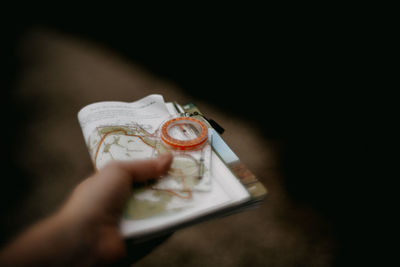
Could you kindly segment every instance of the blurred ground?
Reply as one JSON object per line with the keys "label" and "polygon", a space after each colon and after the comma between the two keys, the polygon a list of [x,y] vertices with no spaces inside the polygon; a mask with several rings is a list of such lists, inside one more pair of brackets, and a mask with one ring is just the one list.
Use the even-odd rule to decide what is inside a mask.
{"label": "blurred ground", "polygon": [[18,76],[17,95],[22,123],[17,135],[17,164],[25,172],[27,186],[19,202],[3,222],[9,238],[39,219],[53,212],[62,202],[77,183],[92,173],[92,167],[76,117],[78,110],[89,103],[106,100],[133,101],[152,93],[162,93],[166,101],[193,102],[207,115],[220,123],[226,130],[223,137],[241,159],[268,188],[269,194],[260,208],[221,219],[211,221],[181,230],[147,256],[138,262],[136,266],[331,266],[336,253],[337,245],[330,223],[309,206],[294,202],[283,185],[282,168],[279,155],[281,144],[276,140],[267,139],[260,130],[252,124],[201,99],[195,99],[169,80],[160,77],[106,48],[73,36],[38,28],[28,32],[20,42],[21,70]]}

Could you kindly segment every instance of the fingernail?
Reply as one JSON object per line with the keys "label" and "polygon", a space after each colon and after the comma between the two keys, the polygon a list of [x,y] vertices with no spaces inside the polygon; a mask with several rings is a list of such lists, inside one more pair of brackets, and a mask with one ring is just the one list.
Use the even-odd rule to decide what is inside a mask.
{"label": "fingernail", "polygon": [[164,159],[168,159],[173,156],[172,155],[171,153],[162,153],[164,154],[160,154],[159,158]]}
{"label": "fingernail", "polygon": [[160,175],[158,178],[159,178],[163,177],[166,172],[167,172],[170,167],[170,166],[172,163],[172,154],[168,153],[165,153],[158,156],[158,167],[157,172],[161,174]]}
{"label": "fingernail", "polygon": [[167,164],[172,158],[172,154],[170,153],[163,153],[165,154],[161,154],[158,158],[160,163],[163,165]]}

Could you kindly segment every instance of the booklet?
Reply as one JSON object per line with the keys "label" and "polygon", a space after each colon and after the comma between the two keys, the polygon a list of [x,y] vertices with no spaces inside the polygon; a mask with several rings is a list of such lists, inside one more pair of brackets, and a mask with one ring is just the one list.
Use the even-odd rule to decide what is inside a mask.
{"label": "booklet", "polygon": [[158,235],[167,233],[192,224],[241,211],[258,205],[267,193],[265,188],[237,157],[194,104],[180,105],[176,103],[165,103],[162,96],[154,94],[131,103],[113,101],[93,103],[82,108],[77,115],[89,153],[96,171],[112,160],[136,160],[154,157],[166,149],[173,151],[175,156],[170,170],[167,175],[153,183],[135,186],[121,219],[120,229],[124,237],[139,240],[144,240]]}

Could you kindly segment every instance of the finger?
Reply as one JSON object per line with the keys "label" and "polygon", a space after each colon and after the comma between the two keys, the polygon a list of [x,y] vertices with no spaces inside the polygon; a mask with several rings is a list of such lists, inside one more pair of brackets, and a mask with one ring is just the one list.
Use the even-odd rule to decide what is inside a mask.
{"label": "finger", "polygon": [[157,179],[168,171],[171,165],[173,159],[172,154],[163,154],[158,157],[154,159],[137,161],[131,162],[122,162],[124,161],[118,163],[118,167],[122,169],[125,172],[131,177],[132,181],[136,181],[141,182],[151,179]]}
{"label": "finger", "polygon": [[151,179],[159,178],[159,177],[167,172],[172,162],[172,155],[164,155],[153,159],[137,161],[115,161],[111,162],[102,168],[99,172],[85,180],[74,190],[74,195],[80,197],[74,198],[80,203],[74,206],[81,206],[86,203],[90,203],[94,201],[97,203],[104,203],[100,206],[122,207],[130,193],[132,188],[131,186],[134,181],[142,182]]}

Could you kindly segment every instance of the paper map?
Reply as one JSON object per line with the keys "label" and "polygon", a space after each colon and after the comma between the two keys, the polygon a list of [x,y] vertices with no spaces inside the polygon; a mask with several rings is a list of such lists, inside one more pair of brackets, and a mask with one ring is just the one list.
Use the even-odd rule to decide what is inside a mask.
{"label": "paper map", "polygon": [[[191,159],[182,157],[175,157],[168,175],[154,184],[148,184],[134,188],[133,193],[127,204],[121,226],[124,235],[134,235],[160,228],[166,227],[171,224],[197,216],[202,213],[206,213],[225,205],[229,205],[235,201],[242,201],[249,196],[247,192],[219,159],[213,160],[212,170],[206,168],[206,175],[201,179],[191,175],[197,167]],[[138,101],[130,103],[122,102],[101,102],[92,104],[85,107],[77,114],[90,155],[96,170],[100,169],[112,160],[133,160],[150,158],[162,150],[157,142],[157,130],[162,122],[169,117],[171,112],[160,95],[151,95]],[[229,191],[224,190],[225,179],[233,179],[229,183]],[[211,173],[222,177],[218,180],[212,181]],[[181,175],[173,174],[179,169]],[[211,150],[207,152],[211,161]]]}

